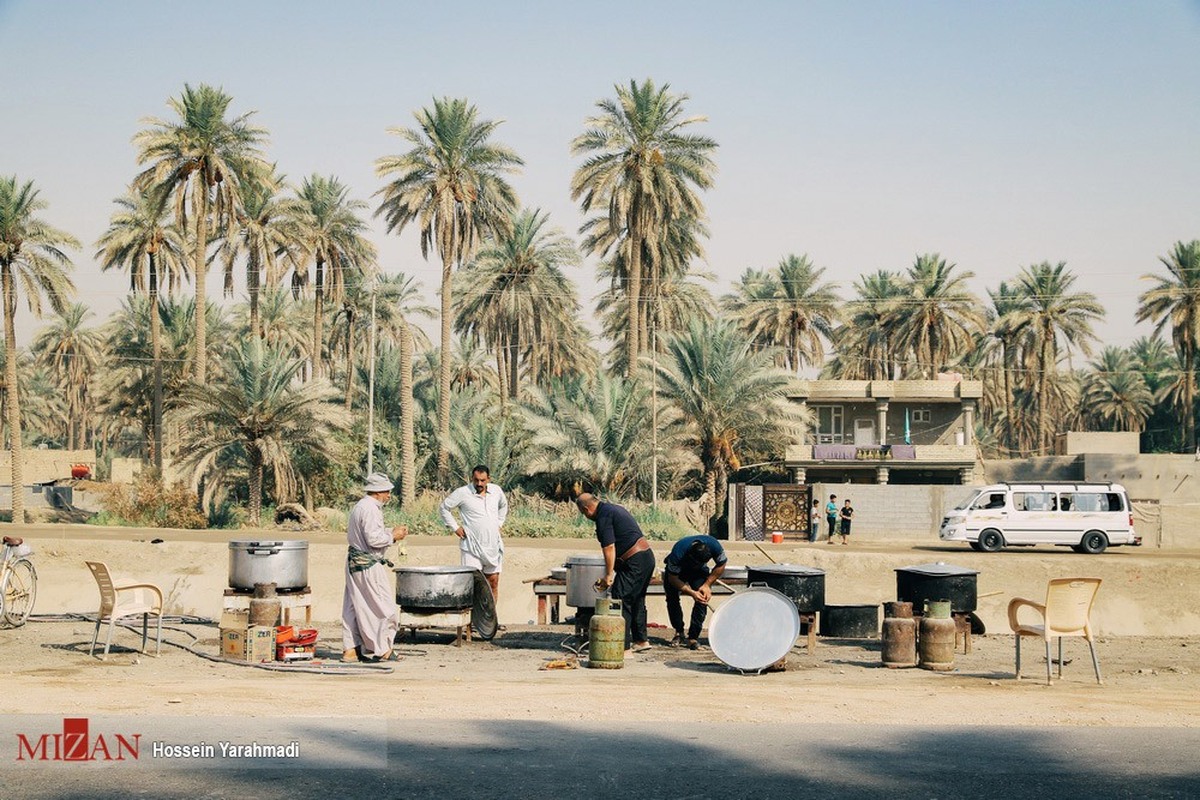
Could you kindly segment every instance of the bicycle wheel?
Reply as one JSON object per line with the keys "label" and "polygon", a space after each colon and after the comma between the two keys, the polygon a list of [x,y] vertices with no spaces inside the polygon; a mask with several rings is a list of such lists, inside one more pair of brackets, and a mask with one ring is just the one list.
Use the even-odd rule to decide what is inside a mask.
{"label": "bicycle wheel", "polygon": [[12,626],[20,626],[24,624],[33,608],[36,597],[37,585],[36,571],[32,563],[25,559],[19,559],[10,563],[0,586],[0,594],[3,598],[3,616],[5,621]]}

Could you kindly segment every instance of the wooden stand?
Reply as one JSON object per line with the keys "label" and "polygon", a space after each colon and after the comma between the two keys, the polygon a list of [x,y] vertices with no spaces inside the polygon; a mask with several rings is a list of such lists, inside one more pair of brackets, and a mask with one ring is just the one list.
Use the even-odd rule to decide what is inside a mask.
{"label": "wooden stand", "polygon": [[801,623],[807,625],[807,638],[806,651],[810,654],[814,651],[816,642],[818,619],[818,612],[800,612],[799,616]]}
{"label": "wooden stand", "polygon": [[[299,591],[286,593],[278,593],[277,597],[281,605],[282,624],[286,625],[291,624],[291,612],[295,609],[304,609],[304,625],[311,625],[312,619],[312,592],[308,586]],[[223,604],[223,611],[249,611],[249,603],[253,596],[252,591],[228,588],[224,591]]]}
{"label": "wooden stand", "polygon": [[411,636],[415,639],[417,628],[452,628],[456,630],[455,646],[460,646],[463,641],[471,642],[471,608],[456,611],[434,612],[427,613],[399,611],[399,625],[402,630],[408,628],[411,632]]}

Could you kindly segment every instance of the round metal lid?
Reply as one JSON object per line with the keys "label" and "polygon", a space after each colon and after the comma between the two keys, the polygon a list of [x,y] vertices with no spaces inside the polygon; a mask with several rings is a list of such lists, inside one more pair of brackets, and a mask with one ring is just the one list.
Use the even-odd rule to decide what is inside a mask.
{"label": "round metal lid", "polygon": [[283,550],[308,549],[310,543],[306,540],[233,540],[229,542],[229,549],[235,550],[248,549],[278,549]]}
{"label": "round metal lid", "polygon": [[807,576],[824,575],[825,571],[818,568],[801,565],[788,564],[778,564],[755,566],[747,568],[751,571],[790,576],[802,575]]}
{"label": "round metal lid", "polygon": [[567,558],[564,566],[569,567],[574,565],[583,566],[605,566],[605,560],[603,555],[572,555]]}
{"label": "round metal lid", "polygon": [[444,574],[463,574],[476,572],[475,568],[464,566],[405,566],[393,568],[395,573]]}
{"label": "round metal lid", "polygon": [[911,573],[930,576],[977,575],[980,571],[939,562],[924,564],[894,569],[898,572]]}
{"label": "round metal lid", "polygon": [[710,627],[709,640],[713,653],[723,662],[733,668],[746,671],[756,671],[764,669],[779,661],[790,651],[800,633],[800,619],[795,605],[786,595],[767,587],[756,587],[740,591],[725,601],[715,610]]}

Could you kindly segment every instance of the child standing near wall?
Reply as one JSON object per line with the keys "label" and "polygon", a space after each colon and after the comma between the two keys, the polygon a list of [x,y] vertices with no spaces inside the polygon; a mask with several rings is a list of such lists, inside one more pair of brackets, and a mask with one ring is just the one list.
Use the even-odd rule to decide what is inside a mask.
{"label": "child standing near wall", "polygon": [[842,538],[841,544],[846,545],[848,542],[848,538],[851,532],[852,519],[854,512],[850,499],[846,499],[840,513],[840,534]]}

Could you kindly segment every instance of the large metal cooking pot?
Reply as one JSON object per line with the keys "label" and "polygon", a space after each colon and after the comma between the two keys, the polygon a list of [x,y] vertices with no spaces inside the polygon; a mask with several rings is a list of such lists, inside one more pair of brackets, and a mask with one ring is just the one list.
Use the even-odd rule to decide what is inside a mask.
{"label": "large metal cooking pot", "polygon": [[912,602],[914,614],[922,614],[925,601],[950,600],[953,613],[966,613],[975,611],[977,604],[977,571],[940,562],[896,568],[897,592],[897,601]]}
{"label": "large metal cooking pot", "polygon": [[233,589],[253,590],[256,583],[275,583],[277,589],[285,591],[302,589],[308,586],[308,542],[304,540],[243,540],[229,542],[228,584]]}
{"label": "large metal cooking pot", "polygon": [[565,564],[567,570],[566,587],[566,604],[576,608],[595,609],[595,600],[607,596],[607,592],[596,592],[593,586],[596,581],[605,577],[605,561],[603,556],[585,555],[569,556]]}
{"label": "large metal cooking pot", "polygon": [[800,633],[799,612],[790,597],[767,587],[750,587],[723,601],[714,613],[709,630],[709,640],[713,653],[728,666],[745,671],[760,671],[784,658],[791,649]]}
{"label": "large metal cooking pot", "polygon": [[726,583],[736,585],[745,585],[748,580],[748,568],[744,565],[726,564],[725,569],[720,579]]}
{"label": "large metal cooking pot", "polygon": [[396,602],[402,609],[417,611],[460,609],[472,607],[475,599],[475,568],[461,566],[431,566],[427,567],[395,567],[396,581]]}
{"label": "large metal cooking pot", "polygon": [[790,563],[748,567],[748,580],[751,586],[760,582],[792,599],[799,613],[811,613],[823,610],[825,603],[825,571],[815,568]]}

